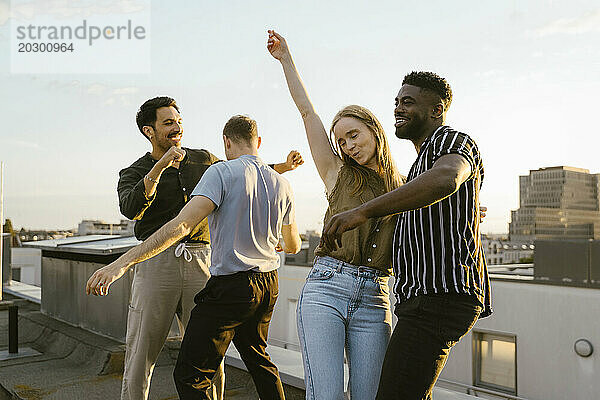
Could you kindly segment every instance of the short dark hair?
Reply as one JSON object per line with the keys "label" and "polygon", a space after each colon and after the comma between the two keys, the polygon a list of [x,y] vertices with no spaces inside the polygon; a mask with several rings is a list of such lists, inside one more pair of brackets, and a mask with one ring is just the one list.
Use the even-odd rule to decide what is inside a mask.
{"label": "short dark hair", "polygon": [[244,115],[235,115],[228,120],[223,129],[223,134],[228,138],[238,143],[243,142],[247,144],[251,143],[253,139],[258,137],[258,134],[256,121],[249,117]]}
{"label": "short dark hair", "polygon": [[430,91],[439,96],[443,103],[445,112],[449,108],[452,100],[452,90],[446,79],[432,72],[418,71],[413,71],[404,77],[402,84],[406,84],[419,87],[419,88]]}
{"label": "short dark hair", "polygon": [[149,140],[151,140],[143,133],[143,126],[151,126],[155,129],[156,119],[157,119],[156,110],[163,107],[174,107],[179,113],[179,109],[174,99],[170,97],[164,96],[160,96],[148,100],[142,104],[136,114],[136,122],[141,133]]}

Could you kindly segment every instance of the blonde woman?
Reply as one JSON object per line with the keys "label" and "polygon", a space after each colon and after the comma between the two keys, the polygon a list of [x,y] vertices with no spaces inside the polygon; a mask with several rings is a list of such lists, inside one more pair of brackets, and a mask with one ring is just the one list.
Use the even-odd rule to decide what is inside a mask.
{"label": "blonde woman", "polygon": [[[391,272],[392,236],[395,225],[392,217],[371,220],[342,236],[342,247],[332,251],[321,246],[315,250],[315,260],[298,301],[297,318],[299,336],[303,358],[307,399],[334,400],[344,399],[343,363],[346,350],[350,374],[349,388],[352,399],[368,400],[375,398],[384,356],[391,332],[391,317],[388,282]],[[319,174],[325,186],[329,205],[325,215],[325,224],[335,214],[355,207],[400,186],[403,179],[397,170],[391,157],[387,139],[380,123],[374,115],[364,107],[353,105],[344,108],[335,115],[328,137],[320,117],[316,113],[295,67],[285,38],[270,29],[267,47],[272,56],[281,63],[291,95],[302,117],[311,152]]]}

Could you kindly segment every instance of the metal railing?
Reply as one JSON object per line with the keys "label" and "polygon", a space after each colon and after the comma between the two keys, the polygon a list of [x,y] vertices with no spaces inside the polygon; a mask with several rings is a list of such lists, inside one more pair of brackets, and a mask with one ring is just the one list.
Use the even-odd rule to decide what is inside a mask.
{"label": "metal railing", "polygon": [[484,388],[453,381],[439,378],[438,382],[448,385],[457,386],[461,388],[466,390],[465,394],[473,395],[478,397],[478,393],[482,393],[499,397],[500,399],[511,400],[530,400],[525,398],[503,392],[498,391],[491,389]]}

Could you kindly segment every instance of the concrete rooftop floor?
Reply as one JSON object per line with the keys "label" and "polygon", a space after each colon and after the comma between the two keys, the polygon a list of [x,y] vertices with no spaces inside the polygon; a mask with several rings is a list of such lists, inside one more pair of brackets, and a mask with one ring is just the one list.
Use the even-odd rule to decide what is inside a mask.
{"label": "concrete rooftop floor", "polygon": [[[39,305],[5,295],[4,300],[13,300],[19,307],[19,346],[21,354],[24,348],[33,348],[42,354],[18,358],[0,360],[0,399],[49,400],[94,400],[119,399],[120,393],[124,352],[124,345],[117,341],[67,324],[48,317],[39,311]],[[179,340],[169,340],[161,353],[153,374],[149,399],[154,400],[165,400],[178,399],[172,377],[172,373],[179,346]],[[233,400],[251,400],[258,399],[253,383],[246,372],[230,366],[226,366],[226,387],[225,398]],[[0,350],[8,350],[8,310],[3,308],[0,312]],[[286,387],[290,399],[303,398],[303,392],[296,388]]]}

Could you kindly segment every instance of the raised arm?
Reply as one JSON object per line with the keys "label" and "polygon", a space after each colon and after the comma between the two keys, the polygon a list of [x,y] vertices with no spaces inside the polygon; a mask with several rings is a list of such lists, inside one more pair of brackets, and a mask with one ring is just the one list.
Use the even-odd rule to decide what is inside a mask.
{"label": "raised arm", "polygon": [[298,73],[286,42],[284,38],[273,30],[268,30],[269,36],[267,46],[268,50],[275,59],[279,60],[282,66],[290,93],[302,117],[312,156],[320,176],[326,187],[328,194],[333,188],[336,181],[338,172],[343,162],[335,155],[330,146],[326,131],[320,118],[316,113]]}

